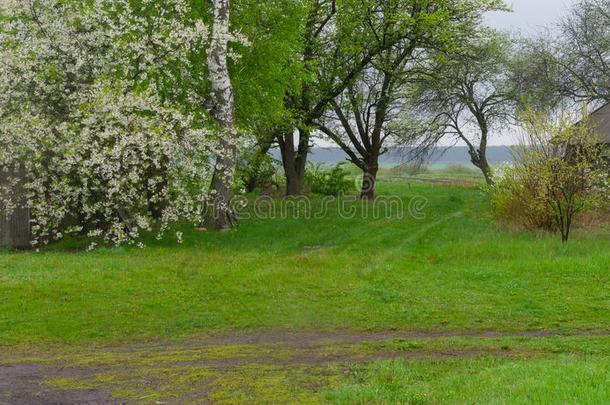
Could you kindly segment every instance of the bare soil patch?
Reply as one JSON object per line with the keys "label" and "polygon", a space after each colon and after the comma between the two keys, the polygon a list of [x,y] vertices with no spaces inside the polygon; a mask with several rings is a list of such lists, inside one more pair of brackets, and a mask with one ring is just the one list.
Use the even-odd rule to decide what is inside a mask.
{"label": "bare soil patch", "polygon": [[38,364],[15,364],[7,366],[0,365],[0,405],[28,405],[37,404],[54,405],[77,404],[97,404],[102,405],[123,403],[115,398],[114,400],[110,393],[99,390],[57,390],[45,384],[44,380],[52,376],[57,375],[57,371]]}
{"label": "bare soil patch", "polygon": [[[477,348],[428,347],[424,344],[401,349],[390,344],[397,341],[414,342],[453,338],[489,339],[494,338],[539,338],[577,336],[584,337],[610,337],[610,331],[584,332],[568,335],[552,331],[543,331],[516,333],[490,332],[367,332],[339,331],[329,332],[307,331],[259,331],[244,333],[225,333],[210,337],[193,338],[182,342],[166,342],[159,344],[139,344],[114,347],[65,350],[43,353],[13,354],[0,352],[0,405],[43,404],[99,404],[150,403],[206,403],[212,383],[233,377],[242,370],[284,370],[338,367],[389,359],[434,359],[471,358],[481,356],[528,356],[536,354],[521,350]],[[141,396],[115,398],[117,387],[124,392],[142,392]],[[66,382],[60,386],[52,382],[58,380]],[[253,378],[261,377],[256,371]],[[370,348],[361,345],[370,343]],[[176,392],[165,392],[171,388]],[[172,385],[172,379],[179,381]]]}

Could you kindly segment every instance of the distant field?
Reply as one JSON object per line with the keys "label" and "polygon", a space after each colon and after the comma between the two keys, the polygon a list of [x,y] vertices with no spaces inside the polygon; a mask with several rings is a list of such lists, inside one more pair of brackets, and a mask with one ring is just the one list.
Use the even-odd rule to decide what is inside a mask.
{"label": "distant field", "polygon": [[[467,161],[456,163],[425,163],[421,164],[409,162],[410,163],[402,163],[394,161],[381,161],[378,176],[379,180],[391,182],[402,182],[416,180],[423,182],[429,181],[433,183],[443,183],[443,181],[460,180],[475,185],[484,184],[485,180],[480,170]],[[363,172],[358,167],[346,161],[338,162],[354,177],[361,176]],[[319,162],[326,167],[331,167],[335,163]],[[499,167],[507,162],[497,162],[491,167]]]}
{"label": "distant field", "polygon": [[[470,159],[466,146],[455,146],[453,147],[439,147],[430,155],[427,163],[431,165],[444,165],[455,164],[470,165]],[[330,164],[336,164],[346,160],[347,156],[340,148],[334,147],[315,147],[311,151],[308,159],[312,162]],[[390,151],[381,156],[380,164],[385,167],[391,167],[400,165],[410,160],[410,148],[390,148]],[[490,164],[499,164],[513,161],[513,158],[510,146],[489,146],[487,153]],[[272,154],[276,159],[281,160],[278,150],[273,150]]]}
{"label": "distant field", "polygon": [[[339,215],[339,203],[331,203],[322,218],[243,219],[239,229],[229,234],[199,233],[185,227],[185,243],[149,240],[145,250],[126,248],[82,252],[82,241],[68,241],[39,253],[0,252],[0,405],[19,387],[16,369],[26,373],[58,400],[100,393],[143,403],[167,401],[200,403],[201,398],[223,403],[455,403],[604,403],[610,396],[610,229],[579,230],[570,244],[564,247],[556,236],[540,233],[515,233],[498,226],[492,219],[487,196],[476,187],[446,187],[413,180],[380,182],[381,194],[400,197],[405,212],[413,209],[413,201],[428,201],[415,217],[375,216],[373,207],[363,208],[360,202],[346,203],[358,212],[353,219]],[[323,201],[314,198],[311,209],[319,210]],[[434,171],[416,176],[448,176]]]}

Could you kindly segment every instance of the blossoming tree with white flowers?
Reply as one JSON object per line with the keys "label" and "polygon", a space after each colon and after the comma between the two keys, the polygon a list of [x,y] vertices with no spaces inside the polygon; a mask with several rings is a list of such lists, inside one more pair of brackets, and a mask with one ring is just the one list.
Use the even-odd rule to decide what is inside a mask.
{"label": "blossoming tree with white flowers", "polygon": [[[97,0],[90,2],[47,0],[1,0],[0,6],[0,166],[4,180],[0,189],[0,203],[5,215],[21,203],[31,211],[33,240],[35,246],[59,239],[67,232],[82,232],[112,244],[137,243],[142,231],[156,230],[160,236],[176,221],[200,222],[203,204],[209,193],[210,157],[216,150],[217,135],[210,128],[208,115],[203,106],[208,98],[207,71],[193,68],[208,51],[208,31],[188,0]],[[14,191],[21,189],[26,201],[17,201]]]}

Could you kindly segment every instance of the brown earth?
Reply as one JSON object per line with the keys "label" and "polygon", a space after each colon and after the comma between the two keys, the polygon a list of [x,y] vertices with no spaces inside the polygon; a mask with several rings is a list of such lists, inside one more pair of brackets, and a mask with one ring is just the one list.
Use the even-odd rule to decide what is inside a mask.
{"label": "brown earth", "polygon": [[[477,348],[428,347],[416,344],[406,350],[384,345],[384,342],[402,341],[427,342],[443,339],[458,338],[488,339],[503,338],[544,338],[567,335],[551,331],[543,331],[516,333],[486,332],[475,333],[469,332],[400,332],[356,333],[348,331],[330,332],[262,331],[245,333],[225,333],[213,337],[197,338],[177,343],[143,344],[104,348],[64,349],[41,353],[11,353],[7,350],[0,350],[0,405],[63,404],[184,403],[207,403],[210,386],[197,381],[209,381],[223,377],[193,378],[199,386],[185,385],[185,389],[162,399],[165,381],[158,376],[171,380],[174,372],[178,375],[185,370],[208,370],[211,375],[229,376],[245,367],[269,367],[286,369],[354,365],[382,359],[419,359],[468,358],[480,356],[528,356],[536,354],[521,350]],[[115,390],[126,383],[131,391],[142,390],[142,397],[121,399],[112,396]],[[570,334],[574,337],[609,337],[610,331]],[[363,349],[363,344],[377,345],[372,350]],[[65,387],[52,381],[69,381]],[[147,399],[146,392],[153,392],[150,403]],[[82,380],[87,382],[81,386],[77,383]]]}

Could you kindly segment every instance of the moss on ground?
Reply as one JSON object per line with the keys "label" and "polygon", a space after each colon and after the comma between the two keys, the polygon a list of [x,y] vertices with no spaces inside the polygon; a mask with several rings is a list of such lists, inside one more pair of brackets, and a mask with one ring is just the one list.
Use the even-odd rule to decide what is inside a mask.
{"label": "moss on ground", "polygon": [[[57,352],[53,355],[37,357],[13,357],[12,364],[35,363],[40,365],[44,383],[58,390],[99,390],[111,393],[114,397],[136,403],[199,403],[203,400],[227,404],[256,403],[285,403],[304,404],[325,402],[346,403],[436,403],[442,399],[460,400],[460,389],[468,375],[485,381],[490,378],[488,370],[494,369],[507,380],[512,370],[519,375],[530,371],[539,373],[544,385],[537,388],[541,397],[547,392],[553,398],[570,399],[569,393],[554,391],[552,381],[563,382],[552,368],[561,367],[576,373],[572,380],[564,382],[583,392],[583,397],[595,399],[606,392],[595,386],[588,387],[584,375],[599,381],[605,377],[606,366],[610,371],[610,338],[606,336],[490,336],[452,337],[434,336],[400,337],[387,334],[375,334],[307,337],[271,343],[216,343],[191,341],[147,348],[142,346]],[[494,397],[496,391],[479,391],[481,400]],[[594,369],[587,368],[587,362],[592,362]]]}

